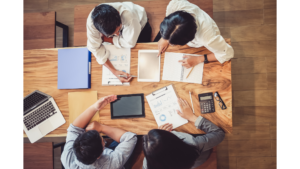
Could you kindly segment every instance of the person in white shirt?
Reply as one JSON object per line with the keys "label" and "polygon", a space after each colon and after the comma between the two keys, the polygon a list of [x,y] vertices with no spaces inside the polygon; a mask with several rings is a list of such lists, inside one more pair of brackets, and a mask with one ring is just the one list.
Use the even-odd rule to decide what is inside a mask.
{"label": "person in white shirt", "polygon": [[234,56],[234,50],[230,45],[226,43],[224,39],[220,34],[219,28],[211,17],[207,13],[202,10],[196,5],[191,3],[186,0],[171,0],[166,10],[166,16],[160,26],[160,31],[154,41],[154,43],[158,41],[158,45],[159,53],[165,52],[169,45],[186,45],[197,48],[204,46],[213,53],[203,55],[199,57],[193,56],[185,55],[183,60],[180,61],[184,67],[189,68],[194,66],[202,62],[206,63],[212,61],[218,61],[221,63],[228,61]]}
{"label": "person in white shirt", "polygon": [[[104,3],[97,6],[91,11],[87,19],[86,28],[87,26],[87,47],[89,51],[91,51],[96,58],[97,62],[105,66],[122,82],[127,82],[131,80],[131,78],[129,74],[115,69],[114,67],[108,59],[110,54],[109,52],[102,43],[107,42],[114,44],[117,48],[133,48],[137,42],[151,42],[151,34],[152,30],[148,22],[147,16],[146,12],[144,8],[131,2],[117,2],[115,3]],[[128,77],[128,78],[119,77],[119,75],[124,75]]]}

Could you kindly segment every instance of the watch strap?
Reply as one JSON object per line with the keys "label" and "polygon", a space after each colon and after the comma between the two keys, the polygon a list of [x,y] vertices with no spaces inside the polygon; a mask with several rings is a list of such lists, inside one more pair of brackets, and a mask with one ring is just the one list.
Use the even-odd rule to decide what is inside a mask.
{"label": "watch strap", "polygon": [[204,63],[208,63],[209,62],[207,58],[207,54],[204,54]]}

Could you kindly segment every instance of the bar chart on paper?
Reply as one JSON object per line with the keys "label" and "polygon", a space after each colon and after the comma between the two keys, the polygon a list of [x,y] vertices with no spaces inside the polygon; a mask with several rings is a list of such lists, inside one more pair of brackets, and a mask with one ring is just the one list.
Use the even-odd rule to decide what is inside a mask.
{"label": "bar chart on paper", "polygon": [[149,105],[158,125],[158,126],[162,125],[166,123],[170,123],[173,124],[173,129],[187,123],[188,121],[184,119],[177,114],[177,110],[181,110],[177,101],[177,96],[174,89],[172,85],[169,85],[150,94],[146,96],[146,98],[149,103]]}
{"label": "bar chart on paper", "polygon": [[[113,45],[105,45],[106,51],[107,49],[110,53],[109,59],[112,64],[117,70],[125,72],[130,74],[130,56],[131,52],[130,49],[122,48],[118,48]],[[103,86],[108,85],[130,85],[130,83],[129,82],[125,83],[122,84],[120,80],[106,67],[104,65],[103,68],[102,73],[103,71],[102,78],[102,84]]]}

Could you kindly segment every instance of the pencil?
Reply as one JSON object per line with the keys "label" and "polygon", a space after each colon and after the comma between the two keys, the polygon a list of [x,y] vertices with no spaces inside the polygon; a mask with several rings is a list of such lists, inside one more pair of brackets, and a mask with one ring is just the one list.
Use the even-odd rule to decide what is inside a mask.
{"label": "pencil", "polygon": [[194,66],[190,71],[186,78],[188,78],[194,68]]}

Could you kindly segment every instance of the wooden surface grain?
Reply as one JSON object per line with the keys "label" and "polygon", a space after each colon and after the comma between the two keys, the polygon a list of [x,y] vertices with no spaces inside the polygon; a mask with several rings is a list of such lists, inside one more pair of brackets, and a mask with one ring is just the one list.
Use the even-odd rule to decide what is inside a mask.
{"label": "wooden surface grain", "polygon": [[[98,98],[112,94],[123,94],[144,93],[145,96],[162,87],[173,84],[179,97],[186,99],[190,104],[189,91],[191,91],[196,115],[200,115],[200,107],[197,94],[218,91],[227,106],[227,110],[222,110],[215,100],[215,106],[216,112],[201,115],[222,128],[227,133],[231,133],[232,129],[232,104],[231,69],[231,61],[221,64],[218,62],[207,63],[204,67],[203,84],[196,84],[161,80],[160,82],[137,82],[136,78],[132,79],[130,86],[102,86],[102,66],[97,63],[94,56],[92,56],[91,85],[91,89],[61,90],[57,89],[57,49],[46,49],[42,50],[24,50],[24,97],[35,90],[39,90],[52,96],[55,100],[67,123],[47,135],[54,136],[65,135],[69,123],[68,98],[68,92],[93,91],[98,91]],[[145,134],[152,129],[157,128],[157,124],[145,98],[145,110],[146,118],[117,119],[111,120],[110,113],[110,104],[100,111],[98,121],[103,124],[124,129],[139,134]],[[141,43],[131,50],[131,74],[137,75],[138,50],[145,49],[157,49],[157,43]],[[210,53],[205,47],[197,48],[191,48],[187,46],[177,47],[170,46],[167,51],[172,52],[198,54]],[[194,124],[189,123],[175,129],[176,131],[180,131],[188,133],[199,134],[204,132],[195,128]],[[161,59],[161,78],[162,78],[164,59],[164,53]],[[230,44],[230,39],[226,41]]]}
{"label": "wooden surface grain", "polygon": [[[152,28],[152,42],[159,31],[160,23],[162,22],[166,15],[166,10],[167,6],[169,3],[169,1],[135,1],[134,3],[141,6],[145,8],[149,22],[149,23]],[[74,11],[74,46],[86,46],[87,41],[86,30],[86,21],[89,14],[94,8],[96,6],[100,4],[90,4],[88,5],[79,5],[75,6]],[[190,0],[190,2],[197,5],[198,6],[207,13],[211,17],[213,17],[213,0]]]}
{"label": "wooden surface grain", "polygon": [[45,142],[43,143],[24,143],[24,169],[42,169],[40,168],[47,169],[53,169],[53,147],[52,142]]}
{"label": "wooden surface grain", "polygon": [[28,13],[24,13],[24,50],[35,49],[51,48],[55,48],[55,11],[51,11],[51,12]]}

